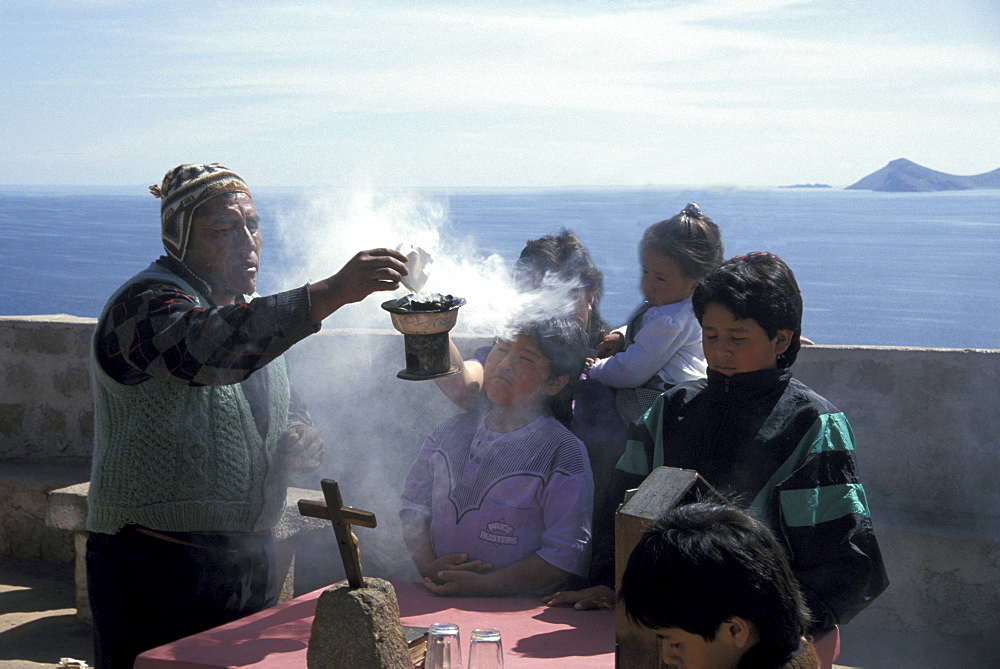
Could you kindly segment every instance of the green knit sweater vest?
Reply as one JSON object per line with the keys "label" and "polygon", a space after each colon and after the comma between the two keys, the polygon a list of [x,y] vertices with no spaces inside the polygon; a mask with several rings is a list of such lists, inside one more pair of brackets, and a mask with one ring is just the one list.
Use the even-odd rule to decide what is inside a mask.
{"label": "green knit sweater vest", "polygon": [[[91,366],[95,403],[95,440],[89,498],[88,530],[113,534],[129,523],[165,531],[262,531],[275,526],[285,502],[285,473],[283,453],[278,452],[277,443],[287,424],[289,392],[285,363],[281,356],[254,374],[267,374],[269,425],[266,439],[260,436],[241,385],[191,386],[151,379],[134,386],[125,386],[104,373],[96,356],[97,335],[109,313],[105,306],[91,348]],[[109,300],[108,305],[130,284],[152,278],[179,286],[205,307],[211,306],[207,299],[181,278],[155,263],[126,282]]]}

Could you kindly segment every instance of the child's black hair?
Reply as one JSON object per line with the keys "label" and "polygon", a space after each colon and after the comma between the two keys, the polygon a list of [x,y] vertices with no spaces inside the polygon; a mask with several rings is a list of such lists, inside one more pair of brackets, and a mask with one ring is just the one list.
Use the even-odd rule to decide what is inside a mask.
{"label": "child's black hair", "polygon": [[795,360],[801,344],[800,340],[803,305],[801,294],[792,271],[784,261],[772,254],[764,252],[755,252],[727,260],[699,282],[693,293],[692,304],[697,320],[701,323],[706,307],[713,303],[724,306],[738,319],[753,319],[772,340],[777,335],[778,330],[787,329],[793,332],[788,348],[777,357],[777,367],[791,367]]}
{"label": "child's black hair", "polygon": [[527,241],[514,268],[514,279],[519,291],[526,292],[540,289],[543,285],[547,274],[553,275],[568,285],[578,282],[592,297],[593,301],[587,331],[591,344],[596,344],[610,329],[600,314],[599,307],[603,291],[603,274],[594,264],[585,246],[571,230],[564,228],[557,235],[548,235]]}
{"label": "child's black hair", "polygon": [[689,203],[681,212],[671,218],[654,224],[645,230],[640,243],[640,253],[649,250],[671,258],[685,278],[696,280],[705,276],[724,260],[724,246],[719,228],[711,219],[703,214],[696,203]]}
{"label": "child's black hair", "polygon": [[646,530],[628,560],[619,594],[629,618],[640,625],[651,628],[679,628],[712,642],[721,624],[734,616],[755,624],[760,640],[754,655],[763,658],[783,658],[796,650],[808,625],[809,615],[798,584],[790,568],[783,549],[766,526],[741,507],[711,502],[697,502],[673,508]]}
{"label": "child's black hair", "polygon": [[503,338],[509,338],[519,335],[530,337],[536,344],[548,362],[550,370],[550,378],[567,375],[569,380],[559,393],[549,398],[547,408],[559,421],[568,426],[572,413],[572,399],[573,391],[582,371],[588,349],[588,338],[581,326],[572,318],[551,318],[549,319],[534,319],[516,322],[509,326]]}

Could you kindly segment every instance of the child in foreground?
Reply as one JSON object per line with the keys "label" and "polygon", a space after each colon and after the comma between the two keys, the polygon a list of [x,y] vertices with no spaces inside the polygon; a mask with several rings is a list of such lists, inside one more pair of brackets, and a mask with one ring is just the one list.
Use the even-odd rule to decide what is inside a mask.
{"label": "child in foreground", "polygon": [[622,579],[619,596],[631,621],[659,632],[662,663],[689,669],[819,669],[819,657],[804,635],[810,617],[783,550],[767,527],[737,506],[699,502],[672,509],[645,531],[629,558]]}
{"label": "child in foreground", "polygon": [[[772,529],[784,548],[812,615],[808,631],[818,640],[837,625],[847,623],[887,587],[888,582],[855,459],[853,433],[843,412],[793,377],[790,369],[799,350],[803,301],[792,271],[779,257],[766,253],[754,253],[728,260],[699,283],[691,301],[703,331],[703,346],[709,369],[706,379],[680,384],[657,398],[649,412],[632,426],[624,455],[619,460],[612,498],[621,501],[626,490],[637,487],[655,467],[665,466],[695,470],[720,492],[749,506],[750,512]],[[614,585],[614,542],[599,542],[595,547],[595,571],[598,585],[583,591],[557,593],[546,600],[551,604],[589,608],[607,601]]]}
{"label": "child in foreground", "polygon": [[428,590],[438,595],[491,596],[547,592],[565,582],[572,575],[585,576],[588,566],[593,484],[587,453],[582,443],[550,414],[548,407],[581,372],[587,344],[586,335],[574,320],[556,319],[517,326],[511,335],[499,338],[485,360],[483,388],[490,403],[484,411],[471,411],[445,420],[427,439],[409,473],[402,496],[401,516],[407,548]]}
{"label": "child in foreground", "polygon": [[721,263],[724,257],[721,233],[713,221],[702,214],[696,203],[689,203],[678,215],[648,227],[639,244],[641,271],[640,287],[645,300],[626,326],[607,334],[597,348],[598,358],[588,359],[588,376],[616,390],[616,404],[623,423],[628,424],[640,417],[663,390],[679,383],[705,377],[706,364],[701,345],[701,330],[691,305],[691,297],[697,282]]}

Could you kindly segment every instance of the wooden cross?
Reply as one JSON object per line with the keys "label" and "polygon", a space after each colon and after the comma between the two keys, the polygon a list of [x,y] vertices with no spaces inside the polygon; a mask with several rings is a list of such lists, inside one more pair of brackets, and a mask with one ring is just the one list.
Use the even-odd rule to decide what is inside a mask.
{"label": "wooden cross", "polygon": [[330,479],[322,479],[321,484],[326,503],[310,500],[299,500],[298,507],[301,515],[309,517],[327,519],[332,522],[349,586],[355,588],[364,587],[359,548],[356,538],[351,529],[352,524],[375,529],[377,523],[374,513],[344,506],[338,483]]}

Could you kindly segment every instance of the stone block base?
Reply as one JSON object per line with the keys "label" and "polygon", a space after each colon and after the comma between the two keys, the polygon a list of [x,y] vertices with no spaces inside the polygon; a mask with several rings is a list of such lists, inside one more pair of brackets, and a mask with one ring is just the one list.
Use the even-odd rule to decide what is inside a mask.
{"label": "stone block base", "polygon": [[400,619],[395,590],[389,582],[379,578],[364,578],[365,588],[352,588],[345,582],[332,586],[322,593],[318,600],[307,653],[307,666],[311,669],[324,669],[330,667],[380,667],[384,669],[413,669]]}

